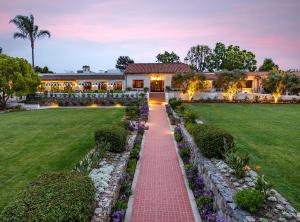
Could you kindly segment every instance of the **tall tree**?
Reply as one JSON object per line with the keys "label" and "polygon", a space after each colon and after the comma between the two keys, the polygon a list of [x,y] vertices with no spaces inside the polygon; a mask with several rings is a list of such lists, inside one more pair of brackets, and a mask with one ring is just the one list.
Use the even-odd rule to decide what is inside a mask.
{"label": "tall tree", "polygon": [[198,72],[202,72],[207,70],[208,66],[207,65],[207,60],[211,54],[211,49],[206,45],[195,45],[197,46],[192,46],[188,52],[186,58],[185,56],[185,61],[190,65],[192,69]]}
{"label": "tall tree", "polygon": [[256,62],[255,55],[251,51],[241,50],[239,46],[237,46],[231,45],[227,47],[222,43],[217,43],[212,53],[208,56],[207,61],[207,67],[208,71],[214,71],[227,70],[232,71],[237,69],[240,70],[255,71],[257,67],[256,66],[257,60]]}
{"label": "tall tree", "polygon": [[243,86],[246,76],[245,72],[244,72],[240,70],[235,70],[231,71],[224,71],[218,74],[217,78],[213,83],[214,87],[216,88],[220,88],[224,90],[229,100],[232,101],[237,95],[239,91]]}
{"label": "tall tree", "polygon": [[24,59],[19,58],[15,58],[4,55],[0,55],[0,106],[5,107],[7,102],[10,97],[15,95],[19,96],[29,94],[36,92],[37,87],[40,83],[39,77],[33,70],[30,64]]}
{"label": "tall tree", "polygon": [[134,63],[134,60],[132,59],[128,56],[119,56],[119,57],[116,62],[116,66],[114,66],[120,70],[120,71],[124,72],[128,65],[128,64],[133,63]]}
{"label": "tall tree", "polygon": [[160,53],[156,56],[157,62],[166,63],[180,63],[180,57],[174,52],[173,51],[170,53],[166,51],[164,53]]}
{"label": "tall tree", "polygon": [[0,47],[0,54],[2,54],[2,47]]}
{"label": "tall tree", "polygon": [[273,62],[274,61],[270,58],[265,58],[262,65],[260,66],[259,71],[270,71],[274,68],[277,69],[279,69],[279,66]]}
{"label": "tall tree", "polygon": [[16,38],[25,39],[29,39],[31,47],[32,55],[32,66],[34,69],[34,56],[35,40],[41,38],[46,37],[50,38],[51,36],[50,32],[47,30],[39,30],[39,28],[34,22],[34,17],[32,14],[29,16],[18,15],[9,22],[15,24],[19,32],[15,32],[13,36],[16,40]]}

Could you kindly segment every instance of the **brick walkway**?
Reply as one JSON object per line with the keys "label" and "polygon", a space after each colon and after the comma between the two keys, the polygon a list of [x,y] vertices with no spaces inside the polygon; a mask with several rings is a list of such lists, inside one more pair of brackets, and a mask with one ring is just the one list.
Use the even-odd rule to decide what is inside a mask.
{"label": "brick walkway", "polygon": [[177,157],[170,129],[168,124],[167,115],[165,111],[165,106],[156,104],[150,107],[149,126],[150,127],[146,134],[144,148],[141,160],[140,170],[136,187],[134,201],[132,216],[131,222],[185,222],[194,221],[194,217],[192,211],[184,181]]}

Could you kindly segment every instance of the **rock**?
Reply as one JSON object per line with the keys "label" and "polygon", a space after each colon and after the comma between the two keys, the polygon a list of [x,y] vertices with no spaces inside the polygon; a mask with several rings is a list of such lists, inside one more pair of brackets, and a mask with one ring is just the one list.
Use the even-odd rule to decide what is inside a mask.
{"label": "rock", "polygon": [[255,222],[256,221],[253,217],[249,216],[246,216],[245,218],[247,222]]}
{"label": "rock", "polygon": [[286,222],[287,220],[285,218],[281,217],[277,220],[281,222]]}
{"label": "rock", "polygon": [[244,179],[241,179],[237,181],[242,184],[243,182],[244,184]]}
{"label": "rock", "polygon": [[226,177],[230,177],[232,175],[230,173],[226,173],[225,175]]}
{"label": "rock", "polygon": [[282,211],[282,216],[287,219],[292,219],[293,217],[291,214],[285,211],[283,213]]}
{"label": "rock", "polygon": [[276,202],[277,200],[275,196],[271,196],[267,198],[267,200],[272,202]]}
{"label": "rock", "polygon": [[230,174],[234,174],[236,172],[234,170],[230,168],[228,171]]}
{"label": "rock", "polygon": [[280,210],[284,210],[284,207],[282,205],[278,204],[276,205],[276,209]]}
{"label": "rock", "polygon": [[269,221],[265,218],[259,218],[259,222],[267,222]]}
{"label": "rock", "polygon": [[252,182],[252,178],[250,177],[246,177],[243,179],[247,182]]}
{"label": "rock", "polygon": [[233,184],[235,187],[239,187],[241,185],[237,182],[235,182]]}
{"label": "rock", "polygon": [[250,187],[255,187],[255,183],[251,182],[249,182],[246,184]]}

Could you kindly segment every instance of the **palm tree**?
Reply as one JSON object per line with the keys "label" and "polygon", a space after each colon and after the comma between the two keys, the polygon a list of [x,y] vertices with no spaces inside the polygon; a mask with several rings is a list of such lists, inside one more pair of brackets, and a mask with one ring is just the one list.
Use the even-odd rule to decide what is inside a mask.
{"label": "palm tree", "polygon": [[13,36],[14,38],[29,39],[31,44],[32,54],[32,66],[34,69],[34,44],[35,40],[39,38],[46,37],[46,35],[49,39],[51,36],[50,32],[46,30],[39,30],[38,26],[34,24],[34,17],[32,14],[29,16],[18,15],[9,22],[15,24],[19,32],[15,32]]}

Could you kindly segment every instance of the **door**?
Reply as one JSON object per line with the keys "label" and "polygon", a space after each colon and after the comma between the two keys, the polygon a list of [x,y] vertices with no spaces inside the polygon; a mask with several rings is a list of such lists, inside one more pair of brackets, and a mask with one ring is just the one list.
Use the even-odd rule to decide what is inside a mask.
{"label": "door", "polygon": [[151,92],[164,92],[164,81],[162,80],[151,80],[150,87],[151,85]]}

